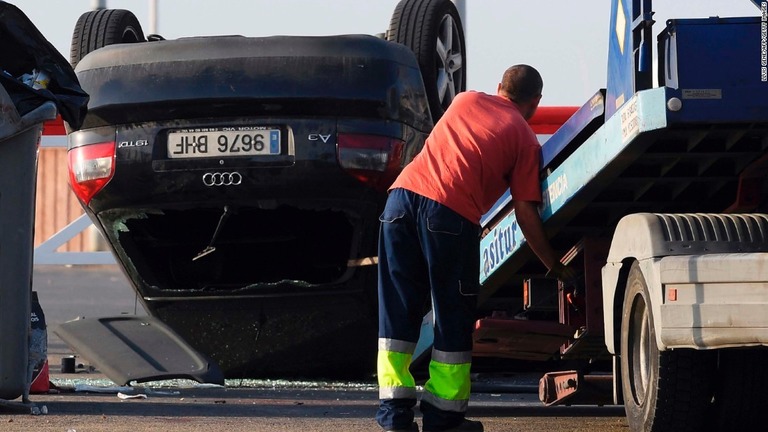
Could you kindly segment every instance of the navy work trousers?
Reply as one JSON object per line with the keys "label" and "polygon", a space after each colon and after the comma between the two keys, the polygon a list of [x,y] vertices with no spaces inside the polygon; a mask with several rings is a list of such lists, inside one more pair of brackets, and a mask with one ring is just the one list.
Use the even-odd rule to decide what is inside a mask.
{"label": "navy work trousers", "polygon": [[[380,218],[379,259],[379,338],[417,343],[424,312],[431,306],[434,320],[434,349],[447,352],[464,352],[472,350],[472,339],[479,286],[479,226],[439,203],[404,189],[394,189],[390,193],[384,210]],[[416,400],[382,399],[377,419],[382,427],[409,425],[413,418],[412,408]],[[436,409],[421,402],[425,425],[456,424],[465,414]]]}

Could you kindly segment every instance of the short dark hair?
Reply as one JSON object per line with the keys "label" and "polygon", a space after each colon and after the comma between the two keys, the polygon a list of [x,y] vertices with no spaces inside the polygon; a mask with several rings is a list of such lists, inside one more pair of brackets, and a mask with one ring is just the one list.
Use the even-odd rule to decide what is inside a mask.
{"label": "short dark hair", "polygon": [[543,87],[543,81],[538,71],[530,65],[520,64],[509,67],[504,73],[501,84],[501,88],[507,95],[511,99],[516,102],[525,103],[541,95]]}

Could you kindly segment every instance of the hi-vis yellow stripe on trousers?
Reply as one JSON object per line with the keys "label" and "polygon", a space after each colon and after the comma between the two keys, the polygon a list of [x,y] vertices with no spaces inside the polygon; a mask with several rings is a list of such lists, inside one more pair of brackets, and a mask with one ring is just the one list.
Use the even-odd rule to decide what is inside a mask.
{"label": "hi-vis yellow stripe on trousers", "polygon": [[466,412],[471,388],[470,373],[472,352],[449,352],[433,349],[429,369],[430,378],[424,386],[424,393],[421,400],[427,402],[436,407],[445,411]]}
{"label": "hi-vis yellow stripe on trousers", "polygon": [[379,399],[416,399],[416,394],[415,381],[409,370],[409,368],[416,345],[416,343],[380,337],[378,347],[377,370],[378,375],[379,395]]}

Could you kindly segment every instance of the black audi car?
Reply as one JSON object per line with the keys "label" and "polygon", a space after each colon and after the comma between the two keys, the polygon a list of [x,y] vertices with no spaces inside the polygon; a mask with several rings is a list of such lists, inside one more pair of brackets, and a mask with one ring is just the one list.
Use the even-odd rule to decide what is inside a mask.
{"label": "black audi car", "polygon": [[71,59],[82,88],[91,96],[83,127],[69,132],[68,154],[71,187],[107,242],[147,312],[172,328],[194,348],[216,360],[228,377],[310,376],[357,376],[374,371],[376,343],[376,278],[378,219],[390,183],[419,151],[434,122],[465,84],[465,46],[459,15],[450,0],[404,0],[396,6],[389,29],[383,36],[347,35],[320,37],[275,36],[271,37],[215,36],[165,40],[156,34],[145,37],[135,16],[126,10],[100,10],[84,14],[75,27]]}

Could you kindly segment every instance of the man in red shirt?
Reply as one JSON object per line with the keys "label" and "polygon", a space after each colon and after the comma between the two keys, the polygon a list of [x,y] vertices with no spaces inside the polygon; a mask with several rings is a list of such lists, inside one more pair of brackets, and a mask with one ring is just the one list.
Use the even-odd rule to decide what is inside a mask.
{"label": "man in red shirt", "polygon": [[389,431],[419,431],[412,412],[416,402],[415,382],[408,369],[418,340],[423,310],[430,303],[434,319],[434,341],[429,368],[429,379],[425,384],[420,406],[424,431],[483,431],[482,423],[465,419],[470,392],[470,369],[472,353],[472,338],[479,287],[479,220],[509,187],[514,204],[516,218],[528,244],[554,276],[565,279],[574,277],[572,271],[561,264],[546,238],[538,210],[542,198],[540,186],[541,147],[527,122],[538,108],[543,84],[540,74],[530,65],[515,65],[506,70],[494,96],[479,92],[465,92],[458,95],[434,128],[421,151],[393,183],[382,215],[379,244],[379,332],[378,375],[381,403],[376,418],[381,427]]}

